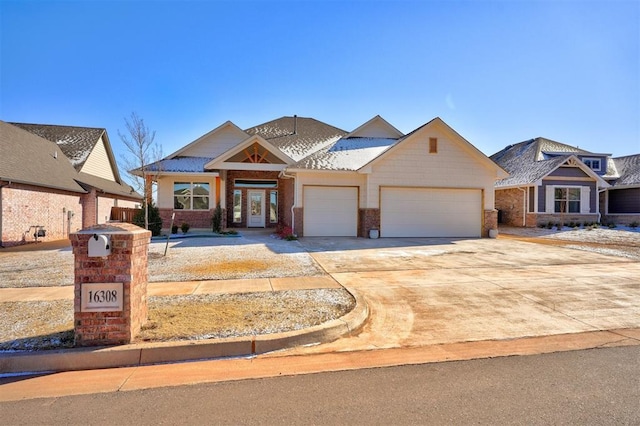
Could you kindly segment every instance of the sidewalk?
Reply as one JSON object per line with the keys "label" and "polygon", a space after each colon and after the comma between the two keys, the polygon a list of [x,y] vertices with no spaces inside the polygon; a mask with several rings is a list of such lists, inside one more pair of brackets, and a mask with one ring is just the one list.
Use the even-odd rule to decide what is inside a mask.
{"label": "sidewalk", "polygon": [[346,352],[334,352],[309,355],[290,356],[285,353],[273,353],[250,357],[95,370],[72,371],[36,376],[19,376],[0,378],[0,401],[15,401],[24,399],[60,397],[74,395],[137,390],[154,388],[283,376],[418,364],[520,355],[529,355],[565,351],[640,344],[640,328],[635,330],[603,331],[498,341],[486,341],[455,343],[422,347]]}

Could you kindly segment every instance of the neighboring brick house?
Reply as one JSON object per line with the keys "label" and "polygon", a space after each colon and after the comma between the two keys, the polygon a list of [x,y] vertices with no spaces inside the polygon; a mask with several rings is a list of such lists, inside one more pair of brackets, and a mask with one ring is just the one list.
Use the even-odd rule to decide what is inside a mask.
{"label": "neighboring brick house", "polygon": [[368,236],[372,230],[383,237],[486,237],[489,230],[497,228],[497,216],[494,206],[494,182],[508,175],[438,117],[405,135],[378,115],[349,133],[315,119],[294,116],[280,118],[243,130],[229,121],[147,168],[147,175],[158,184],[158,205],[166,228],[173,213],[177,224],[187,222],[193,227],[210,228],[215,204],[222,206],[225,227],[265,227],[290,226],[299,236]]}
{"label": "neighboring brick house", "polygon": [[617,223],[629,223],[640,215],[640,175],[638,155],[616,159],[609,154],[595,153],[540,137],[509,146],[489,157],[511,175],[496,182],[496,207],[499,211],[499,222],[507,225],[531,227],[553,223],[611,222],[616,212]]}
{"label": "neighboring brick house", "polygon": [[105,129],[12,123],[0,122],[0,246],[14,245],[37,240],[53,240],[67,238],[69,233],[86,227],[105,222],[109,219],[112,206],[133,207],[143,198],[121,179]]}

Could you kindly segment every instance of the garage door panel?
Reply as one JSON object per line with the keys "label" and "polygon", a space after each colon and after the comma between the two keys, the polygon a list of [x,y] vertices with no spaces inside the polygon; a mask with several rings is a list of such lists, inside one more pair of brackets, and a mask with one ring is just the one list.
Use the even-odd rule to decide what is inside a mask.
{"label": "garage door panel", "polygon": [[356,187],[321,187],[308,186],[304,187],[303,215],[305,236],[357,236],[358,191]]}
{"label": "garage door panel", "polygon": [[481,233],[481,190],[420,188],[382,188],[381,193],[381,236],[386,237],[479,237]]}

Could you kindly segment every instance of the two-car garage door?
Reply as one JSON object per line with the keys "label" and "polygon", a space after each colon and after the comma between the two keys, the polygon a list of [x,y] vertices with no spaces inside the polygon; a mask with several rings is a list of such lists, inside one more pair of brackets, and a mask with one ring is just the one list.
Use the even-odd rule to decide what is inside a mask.
{"label": "two-car garage door", "polygon": [[380,236],[385,237],[480,237],[482,221],[482,191],[477,189],[427,188],[404,188],[390,187],[381,189],[381,225]]}

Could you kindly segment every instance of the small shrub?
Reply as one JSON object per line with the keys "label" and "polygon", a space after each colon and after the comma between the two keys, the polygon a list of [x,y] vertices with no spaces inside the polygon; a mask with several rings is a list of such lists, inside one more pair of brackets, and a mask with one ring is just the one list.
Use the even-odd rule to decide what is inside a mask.
{"label": "small shrub", "polygon": [[179,229],[178,225],[174,225],[176,224],[172,225],[171,229],[171,233],[173,234],[177,234],[178,232],[178,227]]}
{"label": "small shrub", "polygon": [[219,202],[216,206],[212,219],[212,228],[213,232],[221,234],[222,230],[222,210],[220,205]]}
{"label": "small shrub", "polygon": [[553,222],[552,223],[551,221],[547,223],[546,228],[548,229],[552,229],[554,225]]}
{"label": "small shrub", "polygon": [[639,225],[640,227],[640,223],[636,222],[638,221],[634,221],[629,224],[630,229],[631,228],[634,229],[638,227]]}
{"label": "small shrub", "polygon": [[609,229],[613,229],[617,227],[618,226],[614,223],[612,222],[607,225],[607,226]]}
{"label": "small shrub", "polygon": [[223,233],[223,234],[230,235],[237,235],[238,233],[235,229],[231,229],[229,230],[228,230],[224,232]]}
{"label": "small shrub", "polygon": [[[148,221],[149,229],[152,233],[152,236],[157,236],[161,235],[162,225],[162,219],[158,207],[151,203],[148,209]],[[145,209],[143,204],[142,208],[134,215],[132,223],[142,228],[146,227],[145,226]]]}
{"label": "small shrub", "polygon": [[185,234],[189,231],[190,227],[191,226],[187,223],[182,223],[181,228],[182,232]]}
{"label": "small shrub", "polygon": [[563,226],[561,223],[557,223],[556,226],[557,230],[562,230]]}

